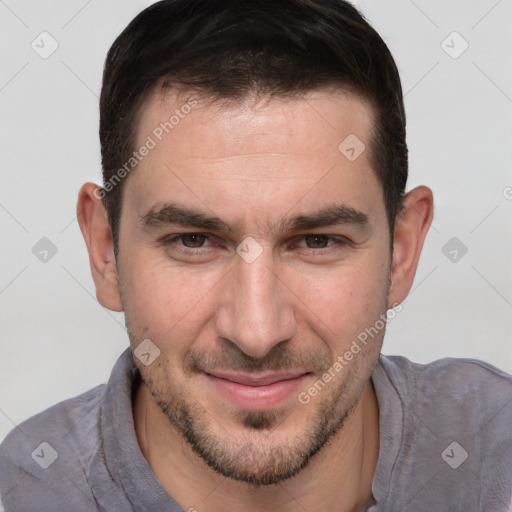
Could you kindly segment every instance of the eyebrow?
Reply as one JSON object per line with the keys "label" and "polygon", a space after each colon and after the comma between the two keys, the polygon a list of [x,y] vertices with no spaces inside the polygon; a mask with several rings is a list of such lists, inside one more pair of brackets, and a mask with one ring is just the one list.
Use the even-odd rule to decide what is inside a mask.
{"label": "eyebrow", "polygon": [[[220,218],[203,212],[174,204],[160,203],[153,207],[146,213],[140,216],[142,224],[149,227],[158,227],[168,225],[177,225],[221,232],[228,232],[233,233],[242,230],[239,223],[231,226]],[[350,225],[365,231],[369,225],[369,218],[367,214],[345,205],[333,205],[326,208],[306,214],[301,214],[288,218],[284,218],[277,221],[272,229],[280,232],[305,230],[340,225]]]}
{"label": "eyebrow", "polygon": [[209,215],[199,211],[173,204],[165,203],[162,206],[161,203],[151,208],[148,212],[140,217],[143,225],[153,227],[158,227],[167,224],[194,227],[208,230],[217,231],[233,232],[233,228],[221,219],[215,216]]}
{"label": "eyebrow", "polygon": [[288,219],[282,219],[276,223],[276,227],[278,231],[291,231],[308,230],[323,227],[327,227],[339,225],[350,225],[362,229],[366,229],[369,224],[369,218],[367,214],[345,205],[335,205],[307,214],[300,214]]}

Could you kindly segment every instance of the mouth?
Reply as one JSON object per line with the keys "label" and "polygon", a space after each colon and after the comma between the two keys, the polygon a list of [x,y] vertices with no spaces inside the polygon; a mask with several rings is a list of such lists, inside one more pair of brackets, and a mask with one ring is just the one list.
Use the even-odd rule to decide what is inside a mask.
{"label": "mouth", "polygon": [[204,374],[213,388],[224,398],[236,407],[248,410],[261,411],[277,406],[288,398],[297,389],[310,373],[304,371],[282,372],[265,372],[253,373],[216,371]]}

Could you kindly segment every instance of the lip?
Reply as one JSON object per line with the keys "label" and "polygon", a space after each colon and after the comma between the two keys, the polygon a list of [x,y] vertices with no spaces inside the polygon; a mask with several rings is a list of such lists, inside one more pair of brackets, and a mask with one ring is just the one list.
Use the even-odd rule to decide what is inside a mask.
{"label": "lip", "polygon": [[237,407],[250,410],[264,410],[276,406],[289,397],[309,374],[303,371],[285,372],[260,372],[256,374],[252,373],[215,371],[211,373],[204,373],[209,382],[220,395]]}

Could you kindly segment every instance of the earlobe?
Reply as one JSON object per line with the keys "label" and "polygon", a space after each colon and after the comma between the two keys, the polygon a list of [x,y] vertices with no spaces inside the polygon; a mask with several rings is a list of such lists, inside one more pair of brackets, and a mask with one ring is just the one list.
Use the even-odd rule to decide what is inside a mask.
{"label": "earlobe", "polygon": [[400,303],[406,298],[412,286],[424,241],[431,224],[433,216],[433,195],[431,190],[423,185],[409,192],[404,199],[404,207],[397,217],[395,226],[393,254],[391,276],[391,286],[388,301],[388,309]]}
{"label": "earlobe", "polygon": [[85,183],[80,190],[77,205],[77,218],[88,250],[91,273],[95,284],[98,301],[106,308],[118,312],[123,310],[117,283],[117,270],[113,244],[112,233],[99,187],[93,183]]}

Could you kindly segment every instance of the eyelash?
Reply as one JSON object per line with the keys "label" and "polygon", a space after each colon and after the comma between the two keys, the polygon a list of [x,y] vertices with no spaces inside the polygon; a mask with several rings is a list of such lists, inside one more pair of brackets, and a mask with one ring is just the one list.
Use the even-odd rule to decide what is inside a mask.
{"label": "eyelash", "polygon": [[[163,238],[162,241],[163,245],[168,246],[175,245],[175,249],[188,255],[199,254],[206,252],[211,248],[216,246],[216,244],[194,248],[187,247],[184,245],[178,243],[180,239],[182,243],[184,237],[196,235],[202,236],[211,242],[211,238],[206,234],[195,232],[189,233],[182,233],[178,235],[170,235]],[[351,242],[343,236],[334,237],[324,234],[309,233],[305,235],[299,235],[294,238],[300,238],[302,242],[307,237],[315,237],[315,236],[327,238],[328,245],[325,247],[316,248],[308,247],[302,247],[300,248],[313,251],[316,253],[324,253],[333,250],[342,248]]]}
{"label": "eyelash", "polygon": [[205,247],[191,248],[178,244],[177,242],[187,236],[197,235],[202,236],[209,240],[208,236],[202,233],[192,232],[194,233],[184,233],[177,235],[172,235],[165,237],[162,241],[165,246],[176,245],[176,249],[182,252],[189,254],[204,252],[206,248],[210,248],[214,245],[212,245]]}

